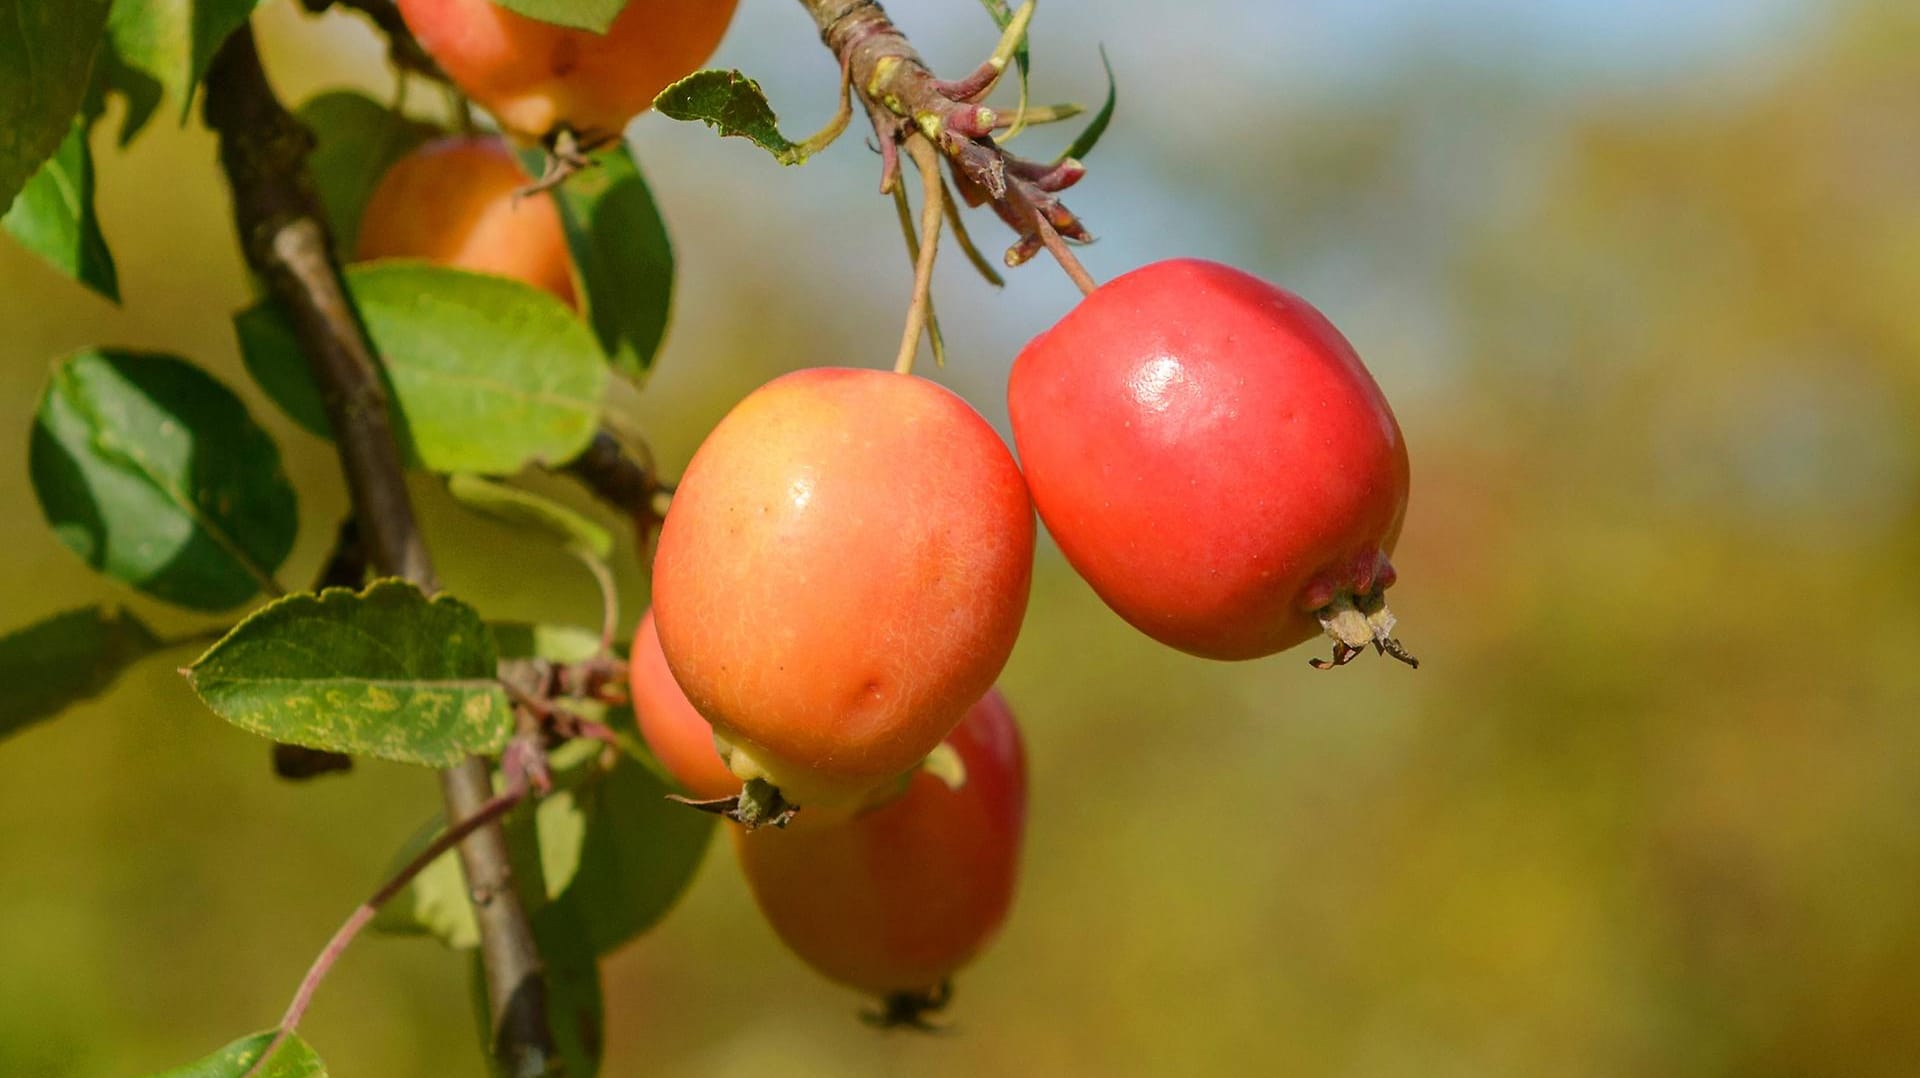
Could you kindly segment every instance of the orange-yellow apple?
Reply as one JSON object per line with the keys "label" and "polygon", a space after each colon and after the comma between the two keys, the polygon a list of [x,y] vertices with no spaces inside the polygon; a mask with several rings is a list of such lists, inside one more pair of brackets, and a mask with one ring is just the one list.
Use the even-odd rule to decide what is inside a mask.
{"label": "orange-yellow apple", "polygon": [[439,65],[470,98],[493,114],[507,131],[539,140],[565,127],[588,143],[617,136],[666,86],[693,72],[717,47],[731,19],[737,0],[631,0],[603,34],[555,25],[514,13],[488,0],[399,0],[398,6],[410,30]]}
{"label": "orange-yellow apple", "polygon": [[861,805],[917,765],[991,686],[1010,653],[1026,609],[1036,529],[1024,481],[998,434],[961,398],[926,379],[869,369],[815,368],[783,375],[748,396],[712,431],[687,468],[664,522],[654,567],[654,614],[662,648],[676,681],[725,742],[734,774],[771,783],[791,804],[826,809]]}
{"label": "orange-yellow apple", "polygon": [[396,162],[382,178],[362,213],[355,258],[412,257],[454,267],[515,278],[550,292],[572,306],[576,303],[569,251],[558,211],[546,192],[516,199],[516,192],[530,182],[511,149],[501,139],[490,137],[454,137],[427,143]]}

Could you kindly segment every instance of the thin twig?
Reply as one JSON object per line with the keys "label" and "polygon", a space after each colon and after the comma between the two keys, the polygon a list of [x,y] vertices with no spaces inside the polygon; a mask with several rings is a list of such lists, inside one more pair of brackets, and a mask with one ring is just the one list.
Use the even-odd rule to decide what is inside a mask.
{"label": "thin twig", "polygon": [[907,138],[905,144],[922,178],[923,194],[920,246],[916,263],[913,297],[909,307],[900,350],[894,368],[897,373],[910,373],[921,335],[926,329],[931,301],[931,280],[943,218],[941,206],[945,190],[939,169],[939,159],[931,143],[922,135],[915,133]]}
{"label": "thin twig", "polygon": [[[245,255],[289,318],[326,410],[369,561],[377,572],[406,579],[427,592],[438,591],[437,580],[411,502],[379,369],[348,298],[307,162],[314,138],[279,101],[265,75],[251,28],[243,25],[215,53],[207,74],[204,110],[208,126],[218,134],[222,165],[232,189],[236,222]],[[499,1063],[514,1075],[543,1074],[557,1058],[546,1018],[546,971],[513,879],[504,834],[498,826],[479,826],[459,847],[462,866],[473,895]],[[449,820],[474,816],[494,794],[489,766],[480,757],[470,757],[440,775]]]}
{"label": "thin twig", "polygon": [[433,862],[473,832],[499,819],[523,800],[528,790],[524,784],[503,791],[486,801],[476,812],[450,827],[418,854],[351,913],[330,939],[309,968],[279,1024],[274,1039],[246,1073],[250,1076],[264,1066],[285,1039],[293,1033],[304,1016],[320,984],[355,937],[377,914],[379,910]]}
{"label": "thin twig", "polygon": [[1098,287],[1097,283],[1086,270],[1043,213],[1036,212],[1035,220],[1039,235],[1043,244],[1062,269],[1074,282],[1084,295],[1091,295]]}

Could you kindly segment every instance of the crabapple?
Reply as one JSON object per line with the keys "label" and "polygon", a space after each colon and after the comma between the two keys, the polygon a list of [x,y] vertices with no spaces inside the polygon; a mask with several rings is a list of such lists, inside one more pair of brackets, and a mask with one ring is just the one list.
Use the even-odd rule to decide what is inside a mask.
{"label": "crabapple", "polygon": [[781,376],[744,398],[707,437],[684,473],[662,527],[653,572],[654,617],[662,648],[676,681],[725,742],[734,774],[771,783],[788,803],[825,809],[855,807],[921,762],[994,682],[1010,653],[1026,609],[1036,528],[1025,484],[1008,450],[990,426],[957,395],[923,378],[870,369],[812,368]]}
{"label": "crabapple", "polygon": [[1246,659],[1275,653],[1325,631],[1335,639],[1334,666],[1369,644],[1411,662],[1395,639],[1382,594],[1397,576],[1388,559],[1402,526],[1408,491],[1408,452],[1388,403],[1346,339],[1305,300],[1245,273],[1216,263],[1181,258],[1148,265],[1108,282],[1026,346],[1012,366],[1007,396],[1016,444],[1037,510],[1070,563],[1111,608],[1140,630],[1169,646],[1214,659]]}
{"label": "crabapple", "polygon": [[556,25],[512,12],[488,0],[399,0],[398,6],[407,25],[425,50],[470,98],[493,114],[508,131],[538,141],[566,129],[587,145],[619,136],[628,122],[648,107],[663,88],[694,71],[717,47],[733,15],[737,0],[631,0],[603,34]]}
{"label": "crabapple", "polygon": [[1005,920],[1016,888],[1026,803],[1024,756],[1018,729],[1004,698],[995,689],[974,705],[947,740],[965,770],[957,789],[928,771],[916,773],[902,796],[841,823],[788,830],[734,831],[735,850],[757,904],[785,944],[827,978],[888,999],[888,1014],[907,1020],[944,997],[946,980],[980,953]]}
{"label": "crabapple", "polygon": [[640,622],[629,658],[629,675],[632,705],[642,738],[663,768],[692,796],[705,800],[717,800],[738,794],[742,781],[730,771],[716,749],[712,729],[675,682],[661,649],[651,609]]}
{"label": "crabapple", "polygon": [[568,245],[560,217],[550,195],[543,192],[520,198],[515,194],[530,182],[509,145],[495,137],[451,137],[424,144],[395,163],[380,180],[362,213],[355,258],[411,257],[459,268],[514,278],[548,291],[571,305],[577,305]]}

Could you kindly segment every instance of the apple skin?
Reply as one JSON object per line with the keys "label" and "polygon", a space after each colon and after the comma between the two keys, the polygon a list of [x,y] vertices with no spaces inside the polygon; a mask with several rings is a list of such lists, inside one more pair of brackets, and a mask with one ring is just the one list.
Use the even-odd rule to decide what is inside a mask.
{"label": "apple skin", "polygon": [[1319,612],[1337,599],[1374,595],[1396,578],[1388,559],[1401,529],[1408,493],[1408,452],[1388,403],[1346,339],[1306,301],[1244,272],[1208,261],[1181,259],[1150,264],[1106,283],[1025,347],[1012,366],[1007,394],[1016,444],[1038,512],[1070,563],[1112,609],[1153,639],[1198,656],[1234,661],[1272,654],[1320,634]]}
{"label": "apple skin", "polygon": [[628,664],[632,705],[642,738],[663,768],[691,796],[699,800],[715,800],[738,795],[742,784],[718,753],[711,725],[702,717],[675,682],[661,649],[652,611],[647,612],[638,626]]}
{"label": "apple skin", "polygon": [[917,773],[903,796],[832,827],[732,829],[736,853],[757,905],[786,945],[827,978],[876,995],[928,994],[976,957],[1003,925],[1016,892],[1026,807],[1025,753],[1010,709],[996,689],[979,701],[947,739],[965,767],[965,782],[956,790],[928,772]]}
{"label": "apple skin", "polygon": [[664,653],[677,683],[730,747],[729,764],[740,778],[764,778],[796,805],[818,809],[855,806],[918,765],[994,682],[1012,650],[1028,601],[1035,528],[1025,484],[1008,450],[990,426],[961,397],[925,379],[872,369],[811,368],[779,377],[743,399],[701,445],[676,491],[659,538],[653,574],[654,617]]}
{"label": "apple skin", "polygon": [[548,291],[570,305],[578,307],[569,250],[560,216],[547,192],[516,200],[515,194],[531,182],[508,144],[495,137],[452,137],[428,142],[394,163],[376,187],[363,211],[354,258],[419,258],[442,265],[514,278]]}
{"label": "apple skin", "polygon": [[509,11],[488,0],[399,0],[398,6],[406,24],[427,52],[470,98],[493,114],[505,129],[530,140],[540,140],[566,127],[588,144],[619,136],[629,121],[648,108],[662,89],[696,70],[715,51],[733,15],[737,0],[631,0],[603,34],[551,24]]}

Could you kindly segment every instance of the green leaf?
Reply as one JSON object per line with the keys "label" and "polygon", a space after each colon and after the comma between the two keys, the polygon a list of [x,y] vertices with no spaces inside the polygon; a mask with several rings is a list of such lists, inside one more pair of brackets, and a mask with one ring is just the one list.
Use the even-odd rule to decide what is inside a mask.
{"label": "green leaf", "polygon": [[768,151],[783,165],[801,164],[808,156],[808,148],[790,140],[779,131],[775,114],[759,84],[736,70],[709,69],[696,72],[669,86],[655,98],[654,107],[657,112],[675,120],[703,122],[724,136],[745,137]]}
{"label": "green leaf", "polygon": [[95,218],[93,161],[88,139],[91,121],[76,116],[64,141],[26,184],[0,223],[21,245],[45,259],[60,272],[117,304],[120,299],[115,264]]}
{"label": "green leaf", "polygon": [[164,94],[176,102],[183,123],[191,107],[194,88],[203,77],[214,54],[227,37],[245,23],[260,0],[113,0],[107,28],[121,63],[158,84]]}
{"label": "green leaf", "polygon": [[327,1070],[315,1051],[296,1034],[288,1034],[263,1067],[253,1070],[260,1056],[274,1040],[277,1031],[267,1030],[238,1040],[202,1060],[158,1074],[152,1078],[242,1078],[250,1073],[256,1078],[327,1078]]}
{"label": "green leaf", "polygon": [[366,203],[380,180],[394,163],[424,143],[444,134],[438,126],[406,117],[358,92],[333,90],[310,99],[297,111],[298,118],[316,135],[316,147],[308,162],[339,251],[349,254],[356,250],[358,224]]}
{"label": "green leaf", "polygon": [[[616,369],[635,379],[649,370],[665,334],[671,307],[675,273],[674,254],[666,226],[629,147],[623,143],[592,155],[597,167],[579,172],[552,192],[566,232],[570,253],[583,283],[589,317],[600,343]],[[521,155],[531,174],[538,175],[544,164],[544,151],[528,150]]]}
{"label": "green leaf", "polygon": [[[506,821],[515,874],[529,908],[539,912],[556,905],[573,912],[597,954],[605,954],[656,923],[684,890],[703,857],[713,818],[665,799],[672,789],[638,762],[616,753],[610,767],[603,762],[603,745],[576,740],[552,755],[556,790],[529,810],[520,808]],[[456,948],[477,947],[478,934],[457,859],[450,851],[424,870],[403,893],[383,908],[374,925],[387,932],[431,935]],[[404,864],[444,826],[437,821],[421,831],[395,862]]]}
{"label": "green leaf", "polygon": [[150,74],[132,66],[122,57],[109,35],[103,42],[95,67],[92,90],[85,110],[90,118],[97,120],[104,111],[105,96],[116,93],[125,100],[126,109],[116,140],[116,147],[126,148],[144,128],[158,109],[164,94],[161,84]]}
{"label": "green leaf", "polygon": [[597,523],[568,507],[531,491],[463,473],[449,477],[448,488],[454,498],[471,510],[507,523],[542,532],[566,545],[576,547],[604,561],[612,555],[613,536]]}
{"label": "green leaf", "polygon": [[599,654],[599,631],[574,626],[513,622],[498,622],[490,624],[500,659],[531,658],[537,657],[565,663],[580,662]]}
{"label": "green leaf", "polygon": [[6,212],[25,183],[68,136],[74,116],[81,110],[100,45],[107,14],[107,0],[6,0],[0,8],[0,212]]}
{"label": "green leaf", "polygon": [[629,0],[492,0],[496,5],[519,14],[553,24],[604,33],[627,4]]}
{"label": "green leaf", "polygon": [[[1018,85],[1018,107],[1023,115],[1027,107],[1029,96],[1030,66],[1030,46],[1028,40],[1023,36],[1013,53]],[[983,5],[993,19],[997,27],[1004,31],[1013,20],[1015,9],[1005,0],[982,0]],[[1016,132],[1010,131],[1006,138]]]}
{"label": "green leaf", "polygon": [[1108,89],[1106,98],[1101,108],[1083,131],[1061,155],[1059,159],[1084,159],[1091,151],[1105,132],[1111,120],[1116,102],[1117,88],[1110,62],[1103,46],[1100,46],[1100,56],[1107,75]]}
{"label": "green leaf", "polygon": [[[410,459],[433,471],[510,474],[533,462],[568,460],[583,450],[597,429],[608,366],[591,332],[564,303],[543,290],[515,280],[410,261],[377,261],[348,268],[348,288],[383,364],[400,434]],[[235,321],[246,366],[269,396],[301,426],[325,436],[327,418],[293,329],[271,300],[237,315]]]}
{"label": "green leaf", "polygon": [[[580,919],[563,906],[550,906],[533,917],[532,929],[546,970],[548,1023],[568,1078],[591,1078],[599,1073],[604,1041],[604,1005],[598,959]],[[492,1053],[492,1027],[486,991],[484,961],[476,951],[470,959],[471,983],[482,1054]]]}
{"label": "green leaf", "polygon": [[95,606],[65,612],[0,637],[0,684],[7,688],[0,696],[0,737],[5,737],[30,724],[53,717],[65,707],[103,692],[128,666],[165,646],[152,630],[128,611]]}
{"label": "green leaf", "polygon": [[239,727],[281,742],[408,763],[447,767],[470,754],[496,752],[512,733],[511,707],[496,677],[493,637],[472,607],[445,595],[429,600],[410,583],[385,579],[358,593],[342,587],[280,599],[249,616],[184,672],[209,708]]}
{"label": "green leaf", "polygon": [[277,448],[233,393],[193,364],[171,356],[100,350],[77,352],[56,364],[38,410],[29,450],[29,470],[42,510],[61,541],[98,570],[154,596],[197,610],[225,610],[273,587],[272,578],[292,547],[297,527],[296,497],[282,470]]}

